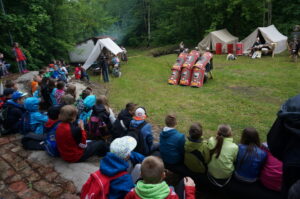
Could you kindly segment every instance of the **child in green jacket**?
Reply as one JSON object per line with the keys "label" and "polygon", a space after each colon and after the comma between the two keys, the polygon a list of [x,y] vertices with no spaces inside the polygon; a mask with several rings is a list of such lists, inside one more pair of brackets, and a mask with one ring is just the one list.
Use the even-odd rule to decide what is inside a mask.
{"label": "child in green jacket", "polygon": [[202,127],[200,123],[195,123],[190,126],[188,139],[185,143],[185,151],[184,162],[187,167],[193,172],[198,173],[202,173],[202,174],[206,172],[207,165],[210,160],[210,150],[209,150],[207,141],[202,139],[203,131],[202,132]]}

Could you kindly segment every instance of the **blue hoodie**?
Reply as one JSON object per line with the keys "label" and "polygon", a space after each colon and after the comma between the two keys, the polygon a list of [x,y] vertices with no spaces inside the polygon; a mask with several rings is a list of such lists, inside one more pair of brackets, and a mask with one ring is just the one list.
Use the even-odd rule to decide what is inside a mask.
{"label": "blue hoodie", "polygon": [[86,97],[83,101],[84,107],[84,111],[79,115],[79,119],[82,120],[83,120],[84,124],[86,125],[89,118],[91,117],[92,113],[92,108],[96,103],[96,96],[94,95],[90,95]]}
{"label": "blue hoodie", "polygon": [[43,114],[39,112],[39,105],[40,101],[38,98],[34,97],[30,97],[26,99],[25,100],[24,105],[26,110],[29,112],[30,112],[30,125],[35,126],[35,133],[38,134],[43,134],[44,125],[48,120],[48,116]]}
{"label": "blue hoodie", "polygon": [[[105,157],[101,160],[100,161],[100,169],[101,173],[107,176],[114,176],[120,172],[124,171],[128,171],[127,170],[129,166],[128,162],[120,158],[114,154],[110,152],[108,152]],[[125,198],[126,194],[134,187],[134,182],[133,184],[131,176],[130,174],[126,174],[110,182],[110,189],[109,193],[108,198],[111,199]],[[144,158],[142,155],[134,152],[131,152],[130,159],[134,165],[134,163],[142,162]]]}
{"label": "blue hoodie", "polygon": [[160,134],[160,151],[163,161],[168,164],[178,164],[183,162],[185,140],[185,138],[184,134],[180,133],[180,132],[173,128],[171,128],[165,127],[161,133]]}
{"label": "blue hoodie", "polygon": [[[150,154],[153,143],[152,127],[151,124],[147,123],[148,124],[145,124],[141,130],[142,135],[144,140],[145,146],[146,148],[144,150],[145,154],[143,155],[148,155]],[[145,121],[143,120],[131,120],[130,125],[130,127],[136,128],[137,127],[142,123]]]}

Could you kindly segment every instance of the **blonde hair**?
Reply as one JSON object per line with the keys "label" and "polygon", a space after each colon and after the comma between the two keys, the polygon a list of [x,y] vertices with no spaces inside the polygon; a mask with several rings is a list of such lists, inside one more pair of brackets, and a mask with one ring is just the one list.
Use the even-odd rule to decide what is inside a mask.
{"label": "blonde hair", "polygon": [[63,122],[72,122],[76,119],[78,112],[78,110],[72,105],[66,105],[61,108],[59,116],[59,120],[61,120]]}
{"label": "blonde hair", "polygon": [[70,94],[71,95],[75,98],[76,98],[76,86],[72,84],[69,84],[66,90],[66,94]]}
{"label": "blonde hair", "polygon": [[163,161],[159,158],[154,156],[149,156],[143,160],[141,167],[141,175],[145,183],[154,184],[160,183],[162,179],[162,176],[164,172],[164,165]]}

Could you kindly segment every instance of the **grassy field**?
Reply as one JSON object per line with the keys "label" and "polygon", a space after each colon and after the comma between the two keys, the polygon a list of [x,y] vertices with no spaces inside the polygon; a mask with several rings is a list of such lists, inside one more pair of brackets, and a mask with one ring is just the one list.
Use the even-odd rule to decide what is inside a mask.
{"label": "grassy field", "polygon": [[109,89],[109,100],[110,104],[117,112],[123,108],[127,102],[134,102],[147,108],[150,123],[162,128],[164,125],[164,118],[167,113],[176,113],[178,120],[178,124],[177,128],[183,133],[187,133],[190,124],[194,122],[199,122],[204,126],[205,138],[214,135],[218,125],[223,123],[230,124],[233,129],[235,141],[239,141],[240,136],[242,129],[249,126],[253,126],[259,130],[262,140],[266,139],[266,135],[275,118],[281,104],[288,98],[300,93],[300,64],[291,62],[286,52],[273,58],[264,56],[262,59],[254,60],[247,57],[240,57],[235,61],[226,61],[226,55],[218,55],[214,56],[214,79],[210,81],[201,88],[193,88],[189,87],[168,85],[167,80],[171,73],[170,69],[176,58],[175,54],[163,56],[155,58],[149,55],[149,51],[143,50],[129,50],[129,62],[122,65],[122,77],[113,79],[108,85]]}

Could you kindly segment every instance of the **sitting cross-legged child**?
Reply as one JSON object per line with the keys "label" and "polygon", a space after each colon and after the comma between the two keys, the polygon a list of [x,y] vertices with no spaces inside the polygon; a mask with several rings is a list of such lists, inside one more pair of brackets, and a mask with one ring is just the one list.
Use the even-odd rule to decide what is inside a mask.
{"label": "sitting cross-legged child", "polygon": [[245,128],[242,133],[241,139],[241,143],[238,145],[239,149],[236,161],[235,172],[235,178],[240,181],[250,183],[256,182],[259,177],[260,172],[264,162],[267,156],[267,153],[260,148],[261,147],[260,142],[259,135],[255,128]]}
{"label": "sitting cross-legged child", "polygon": [[124,109],[118,114],[117,118],[114,123],[112,129],[112,139],[113,139],[127,135],[127,132],[129,128],[131,120],[132,120],[135,113],[136,108],[137,104],[131,103],[127,103],[125,109]]}
{"label": "sitting cross-legged child", "polygon": [[123,136],[125,137],[115,139],[110,146],[110,151],[106,155],[100,162],[100,172],[104,175],[111,177],[116,175],[121,172],[125,172],[123,175],[111,181],[109,191],[108,198],[124,198],[127,193],[133,188],[136,181],[140,176],[140,170],[141,164],[144,159],[144,156],[140,154],[133,151],[137,144],[136,140],[129,136]]}
{"label": "sitting cross-legged child", "polygon": [[61,98],[65,93],[64,88],[65,90],[65,83],[63,81],[59,81],[58,83],[57,81],[57,90],[56,90],[54,95],[57,103],[60,104],[61,104]]}
{"label": "sitting cross-legged child", "polygon": [[150,123],[146,122],[147,115],[146,112],[145,108],[141,107],[140,107],[136,109],[135,114],[132,121],[130,122],[130,126],[128,131],[128,135],[135,137],[138,142],[137,146],[135,150],[135,151],[140,153],[146,156],[151,154],[152,152],[157,151],[159,147],[159,143],[153,143],[152,127]]}
{"label": "sitting cross-legged child", "polygon": [[77,109],[72,105],[66,105],[61,108],[59,116],[59,120],[62,122],[58,126],[56,132],[56,141],[58,150],[60,155],[62,159],[68,162],[80,162],[84,161],[90,157],[94,155],[103,156],[107,153],[107,147],[105,143],[101,140],[97,141],[91,141],[87,143],[86,137],[86,133],[83,122],[80,120],[77,124],[76,120],[77,116]]}
{"label": "sitting cross-legged child", "polygon": [[4,113],[3,115],[4,121],[0,121],[3,123],[3,126],[6,131],[5,133],[7,134],[16,133],[20,132],[21,126],[21,120],[22,116],[25,112],[24,103],[23,105],[24,97],[28,94],[17,91],[16,91],[11,95],[11,99],[8,99],[4,105],[3,106],[3,110],[7,109],[6,118]]}
{"label": "sitting cross-legged child", "polygon": [[235,169],[234,165],[238,152],[238,147],[233,141],[231,127],[228,125],[222,124],[224,125],[219,125],[216,137],[211,137],[208,142],[209,148],[211,151],[211,160],[208,165],[208,178],[212,184],[216,186],[221,188],[228,184]]}
{"label": "sitting cross-legged child", "polygon": [[[125,199],[146,199],[150,198],[169,199],[176,199],[180,197],[175,193],[174,189],[169,187],[167,183],[164,181],[165,175],[165,170],[163,161],[159,158],[154,156],[150,156],[146,158],[142,163],[141,170],[141,174],[142,180],[138,181],[135,188],[134,188],[126,195]],[[180,188],[184,190],[178,190],[178,192],[184,192],[183,197],[187,199],[195,199],[195,184],[191,178],[188,177],[184,179],[184,187]]]}
{"label": "sitting cross-legged child", "polygon": [[183,166],[184,154],[185,136],[177,130],[175,128],[177,124],[176,116],[172,115],[167,115],[165,119],[166,128],[165,126],[160,134],[160,150],[161,156],[166,166],[166,168],[176,173],[178,173],[183,174],[184,170],[187,170],[181,166]]}
{"label": "sitting cross-legged child", "polygon": [[44,125],[48,120],[48,116],[39,112],[39,109],[40,99],[39,99],[35,97],[30,97],[25,99],[24,104],[26,111],[28,111],[30,115],[29,125],[30,127],[30,131],[31,131],[37,134],[43,134],[44,132]]}
{"label": "sitting cross-legged child", "polygon": [[206,172],[207,165],[210,160],[210,150],[209,150],[207,141],[202,138],[203,133],[202,131],[202,127],[200,123],[195,123],[190,126],[188,139],[185,143],[185,149],[184,162],[185,164],[192,172],[205,174],[204,173]]}

